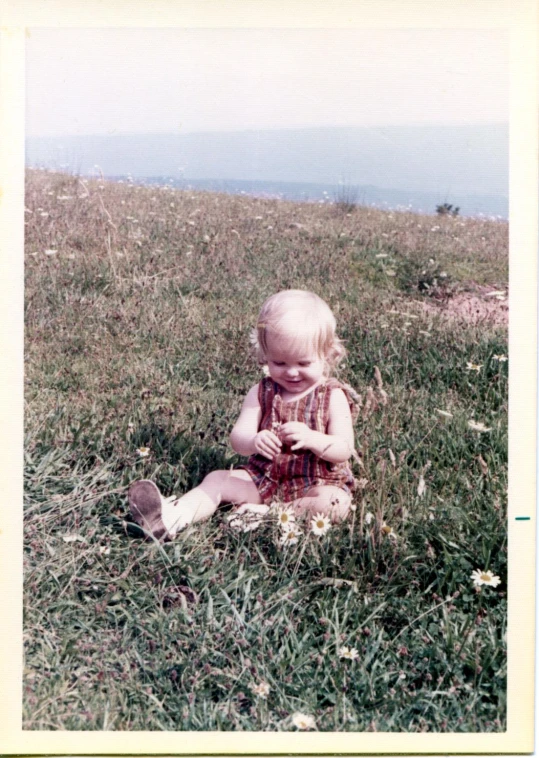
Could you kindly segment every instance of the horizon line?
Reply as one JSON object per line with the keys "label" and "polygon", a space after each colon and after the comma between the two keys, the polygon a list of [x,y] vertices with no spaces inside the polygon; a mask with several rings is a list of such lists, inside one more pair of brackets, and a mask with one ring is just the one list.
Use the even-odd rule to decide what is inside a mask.
{"label": "horizon line", "polygon": [[316,131],[334,129],[353,129],[371,131],[396,128],[438,128],[443,129],[452,128],[491,127],[495,126],[508,128],[510,124],[509,119],[505,121],[488,121],[457,123],[414,122],[391,123],[372,125],[360,125],[356,124],[346,125],[339,124],[331,125],[288,126],[268,127],[227,128],[210,130],[206,129],[184,131],[180,130],[170,131],[127,132],[123,131],[89,132],[74,132],[43,134],[25,134],[25,139],[59,139],[69,137],[122,137],[145,136],[177,136],[251,133],[287,131]]}

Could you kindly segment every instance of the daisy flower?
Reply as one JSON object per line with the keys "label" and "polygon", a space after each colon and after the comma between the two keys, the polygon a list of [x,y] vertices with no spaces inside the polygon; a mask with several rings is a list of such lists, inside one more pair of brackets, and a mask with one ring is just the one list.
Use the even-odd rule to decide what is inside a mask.
{"label": "daisy flower", "polygon": [[136,449],[139,454],[140,458],[144,458],[149,456],[150,450],[150,448],[146,447],[141,447]]}
{"label": "daisy flower", "polygon": [[388,525],[384,523],[381,528],[381,532],[389,538],[395,540],[397,539],[397,536],[394,531],[393,528]]}
{"label": "daisy flower", "polygon": [[493,354],[493,360],[495,360],[501,363],[504,362],[506,362],[508,359],[509,358],[505,355],[499,355],[495,354],[494,356]]}
{"label": "daisy flower", "polygon": [[497,576],[494,575],[492,571],[488,570],[488,571],[478,569],[473,571],[471,578],[475,586],[487,585],[488,586],[495,587],[501,583],[501,579]]}
{"label": "daisy flower", "polygon": [[475,421],[476,420],[472,419],[468,421],[468,427],[475,431],[482,432],[487,432],[491,431],[491,428],[486,427],[484,423]]}
{"label": "daisy flower", "polygon": [[370,512],[367,512],[364,519],[365,523],[365,524],[369,525],[373,520],[374,519],[374,515]]}
{"label": "daisy flower", "polygon": [[482,368],[482,364],[475,364],[471,362],[467,362],[466,366],[466,370],[479,372]]}
{"label": "daisy flower", "polygon": [[329,517],[321,513],[317,513],[311,521],[311,528],[312,532],[316,535],[323,536],[328,532],[331,527],[331,523]]}
{"label": "daisy flower", "polygon": [[277,513],[277,519],[278,523],[283,529],[287,529],[294,525],[295,521],[295,514],[292,508],[279,507]]}
{"label": "daisy flower", "polygon": [[299,712],[295,712],[292,717],[292,722],[298,729],[303,730],[313,729],[317,726],[313,717]]}
{"label": "daisy flower", "polygon": [[344,658],[350,660],[356,660],[359,656],[358,650],[355,648],[351,648],[344,646],[339,649],[339,657]]}
{"label": "daisy flower", "polygon": [[281,544],[286,545],[292,545],[297,543],[301,535],[301,531],[295,527],[295,525],[291,524],[290,527],[285,530],[280,540]]}
{"label": "daisy flower", "polygon": [[435,409],[438,414],[446,418],[453,418],[453,414],[445,410],[439,409]]}
{"label": "daisy flower", "polygon": [[270,687],[267,683],[262,681],[258,684],[251,686],[251,691],[257,696],[266,699],[270,691]]}

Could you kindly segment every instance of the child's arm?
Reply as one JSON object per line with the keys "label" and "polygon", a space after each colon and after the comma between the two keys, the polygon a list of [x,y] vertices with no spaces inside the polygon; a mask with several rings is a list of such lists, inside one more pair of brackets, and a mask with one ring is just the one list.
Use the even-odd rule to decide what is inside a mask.
{"label": "child's arm", "polygon": [[235,452],[246,456],[258,453],[271,460],[276,455],[280,452],[282,444],[279,438],[269,430],[258,430],[261,418],[261,410],[258,398],[258,385],[254,385],[248,393],[244,401],[240,415],[230,435],[230,443]]}
{"label": "child's arm", "polygon": [[302,422],[288,422],[281,427],[283,441],[292,445],[291,450],[308,449],[324,460],[333,463],[343,462],[349,459],[354,449],[354,438],[352,418],[349,405],[345,395],[341,389],[335,389],[331,392],[329,408],[328,434],[326,434],[312,430]]}

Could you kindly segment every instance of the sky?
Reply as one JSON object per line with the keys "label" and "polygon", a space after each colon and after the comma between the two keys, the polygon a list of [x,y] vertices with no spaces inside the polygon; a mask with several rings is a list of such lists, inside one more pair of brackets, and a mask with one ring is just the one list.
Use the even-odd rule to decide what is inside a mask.
{"label": "sky", "polygon": [[95,134],[179,133],[335,126],[370,126],[406,124],[479,124],[508,122],[509,62],[508,34],[502,29],[229,29],[30,28],[26,49],[26,136],[53,136]]}

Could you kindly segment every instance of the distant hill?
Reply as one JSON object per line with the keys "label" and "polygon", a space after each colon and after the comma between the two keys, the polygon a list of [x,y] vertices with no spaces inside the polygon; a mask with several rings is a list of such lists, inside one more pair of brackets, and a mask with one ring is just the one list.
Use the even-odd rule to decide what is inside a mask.
{"label": "distant hill", "polygon": [[461,207],[463,213],[507,216],[508,176],[508,126],[503,124],[467,126],[399,126],[372,128],[349,127],[181,134],[113,135],[93,135],[38,138],[29,136],[26,141],[26,161],[29,166],[41,165],[88,174],[96,171],[96,163],[105,177],[130,175],[135,179],[165,177],[175,181],[227,191],[257,191],[291,198],[307,196],[314,200],[333,192],[339,183],[357,187],[360,201],[390,205],[413,205],[414,209],[432,212],[435,204],[446,201]]}

